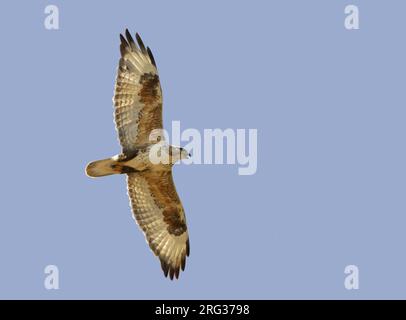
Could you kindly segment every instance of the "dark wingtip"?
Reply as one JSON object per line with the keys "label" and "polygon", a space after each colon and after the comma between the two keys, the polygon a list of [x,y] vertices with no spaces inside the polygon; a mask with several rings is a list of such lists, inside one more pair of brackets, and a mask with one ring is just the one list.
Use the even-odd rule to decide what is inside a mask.
{"label": "dark wingtip", "polygon": [[120,42],[121,40],[120,48],[120,52],[122,56],[124,56],[126,52],[126,48],[129,46],[126,40],[122,34],[120,34]]}
{"label": "dark wingtip", "polygon": [[139,34],[137,32],[136,34],[136,39],[139,46],[143,54],[144,52],[144,55],[147,51],[143,42]]}
{"label": "dark wingtip", "polygon": [[181,263],[181,268],[183,272],[185,270],[186,262],[186,256],[183,256]]}
{"label": "dark wingtip", "polygon": [[122,44],[128,46],[128,43],[123,35],[120,33],[120,40]]}
{"label": "dark wingtip", "polygon": [[[126,48],[130,48],[134,50],[136,50],[137,49],[136,44],[127,27],[125,30],[125,38],[121,33],[120,35],[120,39],[121,43],[120,47],[120,51],[122,55],[125,53]],[[156,63],[153,55],[152,52],[149,47],[145,47],[145,46],[139,34],[137,32],[136,34],[136,38],[138,45],[140,49],[143,54],[148,54],[152,64],[157,68]]]}
{"label": "dark wingtip", "polygon": [[189,238],[186,242],[186,255],[189,256],[190,254],[190,243]]}
{"label": "dark wingtip", "polygon": [[180,270],[179,266],[177,266],[174,272],[175,274],[175,278],[178,279],[179,277]]}
{"label": "dark wingtip", "polygon": [[168,275],[169,269],[168,263],[167,265],[162,259],[161,261],[161,267],[164,273],[165,277],[169,276]]}
{"label": "dark wingtip", "polygon": [[157,67],[155,61],[155,60],[151,51],[149,47],[147,47],[147,52],[150,59],[152,63],[155,67]]}
{"label": "dark wingtip", "polygon": [[131,35],[128,29],[126,29],[125,32],[126,37],[128,42],[130,45],[132,49],[136,49],[136,46],[134,40]]}

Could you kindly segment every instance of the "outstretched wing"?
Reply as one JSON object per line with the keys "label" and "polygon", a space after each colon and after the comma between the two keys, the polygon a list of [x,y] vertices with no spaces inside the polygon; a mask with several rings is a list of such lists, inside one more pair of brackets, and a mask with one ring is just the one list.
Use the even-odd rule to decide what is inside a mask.
{"label": "outstretched wing", "polygon": [[190,248],[185,216],[183,207],[177,194],[173,180],[171,171],[145,171],[147,172],[132,173],[128,174],[128,192],[135,219],[143,231],[147,241],[154,254],[159,257],[165,276],[169,275],[171,279],[179,277],[180,269],[185,270],[186,256],[189,256]]}
{"label": "outstretched wing", "polygon": [[121,55],[118,68],[113,99],[115,110],[114,115],[120,143],[124,154],[129,154],[136,149],[136,146],[142,145],[148,143],[151,131],[155,129],[162,129],[162,93],[157,68],[152,54],[149,48],[145,48],[140,36],[136,33],[137,46],[128,30],[125,31],[126,38],[120,34],[121,43],[120,47]]}

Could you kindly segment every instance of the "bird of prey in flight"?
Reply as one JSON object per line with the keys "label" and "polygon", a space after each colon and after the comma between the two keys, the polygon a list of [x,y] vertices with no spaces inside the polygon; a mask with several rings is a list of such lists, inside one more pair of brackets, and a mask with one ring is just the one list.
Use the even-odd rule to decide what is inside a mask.
{"label": "bird of prey in flight", "polygon": [[[121,43],[120,48],[121,56],[118,67],[113,99],[114,105],[114,117],[122,152],[114,157],[89,163],[86,168],[86,174],[91,177],[98,177],[116,174],[126,174],[128,191],[134,218],[142,230],[151,249],[160,260],[165,277],[169,275],[170,279],[179,277],[180,269],[185,270],[186,259],[190,250],[188,233],[185,216],[184,209],[176,191],[172,176],[172,167],[178,160],[189,158],[188,152],[183,148],[167,145],[162,134],[153,134],[163,130],[162,109],[162,93],[156,64],[150,49],[146,47],[137,32],[135,41],[127,29],[124,36],[120,34]],[[168,161],[152,161],[151,156],[156,145],[160,147],[157,154]]]}

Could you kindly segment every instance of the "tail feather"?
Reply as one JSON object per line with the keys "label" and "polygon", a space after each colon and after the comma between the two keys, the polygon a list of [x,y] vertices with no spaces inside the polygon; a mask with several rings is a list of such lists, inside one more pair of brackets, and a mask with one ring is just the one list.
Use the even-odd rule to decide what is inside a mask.
{"label": "tail feather", "polygon": [[100,160],[99,160],[91,162],[87,165],[86,170],[86,174],[90,177],[98,177],[121,173],[117,165],[117,161],[111,158]]}

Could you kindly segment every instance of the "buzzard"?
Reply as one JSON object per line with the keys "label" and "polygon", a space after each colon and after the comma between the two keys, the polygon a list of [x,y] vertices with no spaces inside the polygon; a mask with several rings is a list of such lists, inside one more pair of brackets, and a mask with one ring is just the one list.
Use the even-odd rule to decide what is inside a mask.
{"label": "buzzard", "polygon": [[[188,231],[183,207],[175,188],[172,175],[172,167],[177,161],[190,157],[185,149],[168,145],[162,134],[155,134],[163,131],[162,110],[162,93],[156,64],[150,48],[145,46],[137,32],[135,41],[127,29],[124,36],[120,34],[121,43],[120,48],[121,56],[118,67],[113,99],[114,105],[114,117],[122,152],[111,158],[90,162],[86,168],[86,174],[90,177],[98,177],[116,174],[127,174],[127,187],[134,218],[142,230],[151,249],[155,255],[159,257],[165,277],[169,276],[171,280],[179,277],[180,269],[185,270],[186,258],[190,251]],[[152,161],[152,154],[156,154],[167,161]],[[158,153],[151,152],[159,146]]]}

